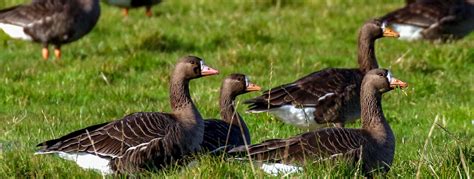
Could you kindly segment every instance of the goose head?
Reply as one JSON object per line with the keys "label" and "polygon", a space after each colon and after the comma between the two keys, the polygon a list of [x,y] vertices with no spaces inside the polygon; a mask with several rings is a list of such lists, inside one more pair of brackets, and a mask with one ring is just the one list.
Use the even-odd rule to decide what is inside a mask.
{"label": "goose head", "polygon": [[205,76],[209,76],[218,74],[219,72],[216,70],[204,64],[204,60],[198,57],[194,56],[185,56],[187,57],[182,57],[177,64],[175,70],[175,74],[182,74],[178,76],[180,76],[183,78],[188,80],[198,78]]}
{"label": "goose head", "polygon": [[231,74],[224,80],[221,87],[221,91],[230,91],[232,95],[238,96],[236,95],[244,94],[248,92],[257,91],[261,90],[261,87],[258,86],[254,84],[249,81],[248,77],[242,74]]}
{"label": "goose head", "polygon": [[404,88],[408,86],[407,83],[404,82],[394,77],[393,76],[389,70],[383,69],[373,69],[368,72],[364,77],[363,81],[363,85],[368,85],[375,89],[377,91],[381,93],[384,93],[392,90],[396,88]]}
{"label": "goose head", "polygon": [[374,39],[376,39],[384,37],[393,37],[397,38],[401,35],[399,33],[388,27],[387,28],[387,23],[377,19],[373,19],[368,21],[361,27],[360,33],[364,33],[366,34]]}

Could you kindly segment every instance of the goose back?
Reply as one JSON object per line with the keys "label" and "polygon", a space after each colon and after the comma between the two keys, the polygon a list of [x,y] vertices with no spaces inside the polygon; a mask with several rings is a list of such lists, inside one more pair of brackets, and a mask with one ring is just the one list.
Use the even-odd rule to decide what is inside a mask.
{"label": "goose back", "polygon": [[[32,40],[39,43],[60,45],[74,41],[80,38],[90,32],[97,22],[100,15],[100,8],[98,0],[37,0],[30,4],[17,6],[5,9],[0,11],[0,27],[8,34],[14,34],[23,33],[22,35],[13,36],[11,37],[27,40]],[[21,32],[12,33],[8,32],[14,27]]]}
{"label": "goose back", "polygon": [[366,22],[360,29],[358,43],[358,59],[359,69],[328,68],[310,74],[291,83],[279,86],[266,91],[260,96],[246,101],[245,103],[249,105],[249,112],[257,113],[262,112],[269,112],[275,115],[284,122],[290,124],[303,128],[315,128],[324,127],[331,123],[335,123],[339,126],[343,126],[344,123],[357,119],[360,115],[360,107],[359,96],[360,84],[365,73],[370,70],[378,67],[377,61],[375,57],[375,51],[374,46],[375,40],[384,37],[397,37],[398,34],[384,25],[381,21],[373,19]]}
{"label": "goose back", "polygon": [[287,139],[273,139],[265,141],[261,143],[248,146],[239,146],[228,151],[228,154],[245,158],[249,157],[258,161],[269,162],[276,162],[294,164],[304,164],[304,163],[337,158],[341,157],[355,162],[362,159],[363,172],[368,175],[373,171],[381,168],[384,172],[388,171],[393,160],[395,148],[395,139],[392,130],[384,118],[381,106],[381,94],[393,89],[392,85],[396,86],[405,87],[406,84],[392,77],[390,73],[386,70],[380,69],[375,69],[370,71],[365,75],[361,92],[362,117],[363,125],[362,129],[328,128],[318,130],[304,133]]}
{"label": "goose back", "polygon": [[474,1],[470,0],[417,0],[409,3],[404,7],[387,14],[381,18],[401,34],[401,39],[408,40],[428,39],[429,40],[440,40],[444,41],[450,39],[454,39],[461,38],[469,34],[474,28]]}
{"label": "goose back", "polygon": [[180,162],[184,157],[200,150],[200,145],[204,131],[202,119],[190,98],[189,91],[187,86],[189,80],[207,75],[217,74],[217,71],[206,66],[202,62],[201,58],[191,56],[181,58],[176,67],[171,79],[171,101],[173,113],[147,112],[141,112],[128,115],[121,119],[88,127],[71,133],[63,137],[38,144],[39,149],[36,154],[59,153],[60,156],[66,159],[73,160],[84,168],[98,169],[103,173],[120,172],[118,173],[133,172],[138,172],[149,169],[159,169],[173,163]]}

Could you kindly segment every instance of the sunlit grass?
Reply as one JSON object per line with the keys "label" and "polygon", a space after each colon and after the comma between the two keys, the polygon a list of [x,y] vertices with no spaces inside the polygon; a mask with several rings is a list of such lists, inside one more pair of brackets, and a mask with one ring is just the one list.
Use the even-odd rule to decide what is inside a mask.
{"label": "sunlit grass", "polygon": [[[168,90],[169,73],[178,57],[193,54],[204,58],[207,64],[220,70],[222,75],[192,81],[190,89],[194,100],[203,116],[211,118],[218,117],[218,91],[222,79],[230,73],[237,72],[248,74],[251,80],[266,89],[283,83],[287,83],[314,71],[329,67],[356,67],[356,40],[358,27],[366,20],[381,15],[402,5],[403,1],[347,1],[343,0],[329,1],[318,0],[308,1],[261,0],[253,1],[202,0],[198,1],[169,0],[152,9],[157,16],[150,18],[145,17],[142,10],[131,11],[129,18],[123,18],[119,9],[103,5],[101,19],[91,34],[75,43],[63,47],[63,60],[45,62],[40,59],[40,45],[10,39],[0,32],[0,123],[0,176],[18,177],[39,176],[50,177],[100,177],[98,173],[82,170],[73,163],[51,156],[34,156],[35,144],[87,126],[119,118],[131,112],[144,111],[169,111]],[[427,42],[406,42],[393,39],[377,40],[376,51],[380,66],[391,69],[396,77],[408,82],[410,86],[405,92],[393,91],[384,95],[383,104],[385,114],[395,133],[397,142],[394,162],[388,176],[413,178],[421,161],[421,177],[458,178],[462,175],[472,175],[474,156],[473,152],[474,88],[474,34],[463,39],[449,44],[434,44]],[[149,173],[157,176],[217,178],[228,177],[266,177],[264,173],[245,162],[226,161],[208,156],[202,156],[197,167],[184,167]],[[281,138],[295,135],[304,131],[284,124],[265,114],[252,115],[244,113],[245,106],[239,104],[239,111],[248,124],[254,143],[271,138]],[[313,164],[304,167],[307,172],[291,175],[297,177],[310,176],[353,176],[357,170],[347,165]],[[420,156],[431,126],[437,115],[439,119],[428,141],[424,156]],[[0,1],[1,8],[24,2],[20,0]],[[259,93],[251,93],[238,98],[240,102]],[[359,121],[348,127],[359,127]]]}

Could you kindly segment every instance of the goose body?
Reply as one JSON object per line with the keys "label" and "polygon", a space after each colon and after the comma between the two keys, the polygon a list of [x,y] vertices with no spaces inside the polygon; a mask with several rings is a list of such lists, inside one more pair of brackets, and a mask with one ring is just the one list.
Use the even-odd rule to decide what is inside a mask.
{"label": "goose body", "polygon": [[201,145],[203,150],[213,151],[223,146],[234,146],[247,145],[251,143],[250,138],[250,134],[245,122],[235,109],[234,101],[237,96],[248,92],[260,90],[260,87],[249,82],[248,78],[242,74],[232,74],[223,81],[220,92],[220,113],[222,120],[216,119],[209,119],[204,121],[205,127],[203,142]]}
{"label": "goose body", "polygon": [[29,4],[20,5],[0,10],[0,28],[8,35],[13,38],[32,41],[43,45],[43,50],[42,55],[45,60],[49,57],[48,45],[54,45],[56,58],[60,58],[61,54],[61,45],[76,41],[90,32],[98,21],[100,14],[99,0],[36,0]]}
{"label": "goose body", "polygon": [[376,39],[386,36],[391,37],[396,37],[399,35],[386,27],[379,20],[372,20],[365,23],[361,29],[359,35],[358,48],[358,56],[359,68],[350,69],[338,68],[328,68],[310,74],[291,83],[279,86],[266,91],[260,96],[246,101],[245,103],[249,104],[249,112],[257,113],[262,112],[268,112],[275,115],[284,122],[302,128],[317,128],[328,125],[328,123],[337,123],[340,127],[346,122],[355,120],[360,117],[359,96],[360,84],[365,73],[374,68],[378,68],[378,64],[375,56],[374,44]]}
{"label": "goose body", "polygon": [[123,8],[124,10],[124,15],[126,16],[128,15],[128,11],[131,7],[132,8],[146,7],[146,15],[148,16],[152,16],[151,7],[161,2],[161,0],[101,0],[104,2],[110,5],[111,5]]}
{"label": "goose body", "polygon": [[[384,117],[381,105],[381,95],[386,92],[396,87],[406,87],[406,83],[392,77],[390,73],[386,70],[380,69],[373,69],[366,74],[361,85],[361,99],[360,99],[362,110],[362,129],[334,128],[326,128],[305,133],[285,139],[273,139],[265,141],[261,143],[248,146],[242,146],[231,149],[228,154],[235,156],[242,156],[243,160],[250,156],[255,161],[296,165],[305,163],[342,157],[351,160],[355,163],[360,159],[362,163],[363,172],[367,174],[382,167],[382,171],[388,171],[393,160],[395,148],[395,138],[391,129]],[[301,169],[283,166],[293,171]],[[267,168],[270,165],[266,164]]]}
{"label": "goose body", "polygon": [[474,28],[474,0],[419,0],[407,2],[406,6],[402,8],[389,13],[380,19],[385,21],[396,31],[400,33],[400,39],[405,40],[418,40],[422,39],[433,40],[440,40],[445,41],[449,39],[456,39],[461,38],[469,34]]}
{"label": "goose body", "polygon": [[81,168],[98,170],[102,173],[107,174],[114,172],[123,173],[131,173],[151,169],[160,169],[174,163],[178,162],[186,156],[199,151],[203,136],[204,130],[204,123],[200,114],[196,108],[190,97],[188,86],[190,80],[198,77],[217,74],[217,71],[206,66],[202,62],[198,57],[189,56],[181,59],[176,66],[171,79],[170,96],[170,100],[173,111],[172,113],[151,112],[140,112],[131,114],[126,116],[121,119],[92,126],[73,132],[62,137],[37,144],[40,148],[35,154],[43,154],[56,153],[63,158],[75,161]]}

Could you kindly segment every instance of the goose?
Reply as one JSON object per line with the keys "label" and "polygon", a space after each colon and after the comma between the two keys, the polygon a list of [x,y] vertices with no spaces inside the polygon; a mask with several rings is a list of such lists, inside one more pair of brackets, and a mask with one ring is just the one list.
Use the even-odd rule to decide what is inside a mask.
{"label": "goose", "polygon": [[40,43],[43,47],[42,54],[43,59],[47,60],[49,56],[48,45],[54,45],[54,54],[58,60],[61,56],[61,45],[73,42],[81,38],[90,32],[96,24],[100,15],[100,11],[99,0],[35,0],[29,4],[20,5],[0,10],[0,28],[8,35],[12,38]]}
{"label": "goose", "polygon": [[413,0],[407,2],[406,6],[402,8],[389,13],[382,17],[382,20],[387,21],[387,25],[391,27],[396,31],[400,33],[400,39],[410,41],[424,39],[428,40],[445,41],[452,39],[459,39],[469,34],[474,28],[474,0]]}
{"label": "goose", "polygon": [[329,68],[314,72],[291,83],[278,86],[264,92],[261,96],[243,102],[250,105],[248,112],[253,113],[268,112],[275,115],[284,122],[301,128],[310,129],[325,127],[330,123],[336,123],[337,126],[343,127],[344,123],[355,120],[360,117],[359,96],[360,84],[365,73],[371,69],[378,68],[378,64],[376,59],[374,46],[377,39],[384,37],[398,37],[398,33],[386,27],[384,23],[375,19],[366,22],[361,28],[359,32],[358,43],[358,58],[359,68]]}
{"label": "goose", "polygon": [[136,8],[145,6],[146,10],[146,16],[150,17],[153,15],[151,9],[152,6],[161,2],[161,0],[103,0],[104,3],[111,5],[123,8],[123,12],[124,16],[128,16],[130,7],[131,8]]}
{"label": "goose", "polygon": [[369,175],[374,171],[379,169],[383,172],[388,172],[393,161],[395,149],[395,138],[391,128],[384,116],[381,103],[381,98],[382,94],[398,87],[405,88],[408,84],[393,77],[391,73],[385,69],[373,69],[366,74],[361,85],[360,98],[362,115],[362,128],[355,129],[343,128],[327,128],[316,130],[285,139],[273,139],[265,141],[261,143],[248,146],[241,146],[233,148],[226,153],[235,157],[242,156],[251,157],[254,161],[267,162],[276,162],[282,164],[303,164],[307,162],[314,162],[342,157],[353,161],[354,164],[361,160],[363,173]]}
{"label": "goose", "polygon": [[211,152],[223,146],[237,146],[251,144],[249,131],[243,119],[235,109],[235,98],[239,95],[254,91],[258,91],[262,88],[252,83],[250,83],[248,77],[242,74],[232,74],[223,80],[220,91],[220,115],[223,120],[213,119],[209,119],[204,121],[205,126],[203,142],[201,145],[202,149]]}
{"label": "goose", "polygon": [[34,154],[57,154],[62,158],[74,161],[82,168],[99,170],[102,174],[121,173],[133,173],[153,169],[160,169],[176,162],[184,157],[199,151],[202,142],[204,130],[204,123],[189,94],[189,84],[190,80],[206,76],[218,74],[218,71],[205,65],[203,60],[194,56],[188,56],[180,59],[171,75],[170,94],[171,113],[153,112],[140,112],[129,114],[121,119],[90,126],[73,132],[59,138],[43,142],[37,145],[40,149]]}

